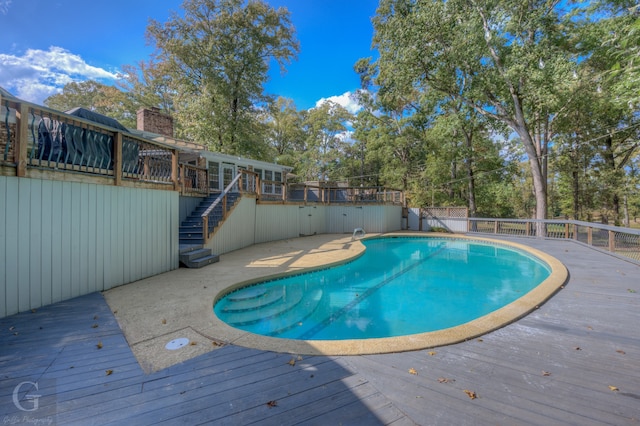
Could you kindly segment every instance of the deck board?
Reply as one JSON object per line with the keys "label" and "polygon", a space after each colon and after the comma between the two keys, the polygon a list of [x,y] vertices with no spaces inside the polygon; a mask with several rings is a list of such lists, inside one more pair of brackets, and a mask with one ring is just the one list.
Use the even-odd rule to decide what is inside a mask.
{"label": "deck board", "polygon": [[[516,322],[476,339],[450,346],[404,353],[343,357],[318,356],[298,358],[293,366],[288,363],[292,356],[229,345],[154,373],[144,374],[101,294],[96,293],[0,319],[0,418],[25,415],[13,405],[12,394],[18,382],[37,381],[42,396],[39,410],[28,413],[30,419],[51,419],[62,425],[115,424],[302,424],[429,425],[526,424],[640,425],[640,313],[640,266],[574,243],[520,238],[511,239],[557,256],[568,267],[571,277],[565,287],[540,308]],[[23,388],[20,396],[22,404],[29,405],[23,396],[34,389]],[[478,398],[471,400],[464,390],[476,391]],[[449,383],[440,383],[437,378],[449,378]],[[409,374],[411,367],[419,374]]]}

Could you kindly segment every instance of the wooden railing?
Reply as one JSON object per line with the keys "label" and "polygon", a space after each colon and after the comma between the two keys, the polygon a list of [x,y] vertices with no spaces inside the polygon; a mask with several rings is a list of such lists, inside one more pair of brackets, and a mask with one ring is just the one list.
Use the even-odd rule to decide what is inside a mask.
{"label": "wooden railing", "polygon": [[606,225],[588,222],[569,220],[505,219],[483,218],[461,218],[441,218],[447,221],[465,221],[468,233],[481,233],[486,234],[544,238],[551,239],[568,239],[636,261],[640,263],[640,230]]}
{"label": "wooden railing", "polygon": [[381,187],[353,187],[331,186],[300,184],[289,184],[287,187],[287,201],[296,202],[317,202],[325,204],[342,204],[346,203],[355,204],[363,204],[380,203],[400,205],[404,205],[405,200],[403,191],[396,189]]}
{"label": "wooden railing", "polygon": [[260,187],[259,179],[257,174],[251,171],[243,170],[239,170],[239,172],[235,177],[212,203],[202,214],[202,232],[204,245],[207,243],[213,230],[213,228],[210,233],[209,224],[211,220],[211,216],[217,206],[221,205],[222,216],[219,222],[220,223],[226,219],[228,215],[227,203],[229,193],[256,193],[256,189]]}
{"label": "wooden railing", "polygon": [[0,98],[0,165],[6,168],[14,168],[16,176],[60,178],[59,172],[68,172],[95,178],[108,178],[115,185],[145,183],[154,184],[154,188],[178,190],[178,151],[173,147],[155,142],[84,119],[13,98]]}
{"label": "wooden railing", "polygon": [[182,194],[190,194],[203,196],[207,196],[209,193],[209,174],[207,168],[184,163],[179,165],[179,173],[180,189]]}

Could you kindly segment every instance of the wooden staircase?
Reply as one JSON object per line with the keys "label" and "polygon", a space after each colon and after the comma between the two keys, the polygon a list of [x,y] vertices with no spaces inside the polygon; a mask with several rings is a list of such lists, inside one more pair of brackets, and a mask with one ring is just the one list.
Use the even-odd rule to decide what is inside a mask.
{"label": "wooden staircase", "polygon": [[[207,209],[219,196],[219,194],[214,194],[205,198],[182,223],[179,229],[179,239],[180,251],[179,258],[182,265],[191,268],[199,268],[219,261],[219,255],[213,254],[211,249],[203,248],[204,241],[203,230],[203,220],[201,216]],[[223,207],[222,203],[218,203],[209,216],[208,230],[210,235],[221,222],[224,216]],[[240,197],[239,193],[228,192],[227,194],[226,209],[228,213]]]}

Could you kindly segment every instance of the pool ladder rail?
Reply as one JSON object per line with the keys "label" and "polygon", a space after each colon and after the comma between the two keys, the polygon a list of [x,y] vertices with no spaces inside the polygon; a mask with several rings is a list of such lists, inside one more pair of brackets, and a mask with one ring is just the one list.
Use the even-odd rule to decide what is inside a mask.
{"label": "pool ladder rail", "polygon": [[366,234],[363,228],[355,228],[353,232],[352,238],[352,242],[356,240],[359,235],[361,237],[359,238],[364,238]]}

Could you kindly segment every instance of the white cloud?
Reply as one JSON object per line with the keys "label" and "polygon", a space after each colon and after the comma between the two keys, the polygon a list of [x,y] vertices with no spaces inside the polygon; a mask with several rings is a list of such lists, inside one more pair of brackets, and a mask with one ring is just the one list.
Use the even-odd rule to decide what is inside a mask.
{"label": "white cloud", "polygon": [[40,104],[49,96],[60,92],[65,84],[75,81],[83,81],[88,79],[99,80],[118,80],[118,74],[87,64],[80,56],[60,47],[52,46],[48,51],[33,49],[29,49],[21,56],[0,53],[0,85],[11,92],[20,99]]}
{"label": "white cloud", "polygon": [[5,15],[8,13],[10,5],[11,5],[12,1],[13,0],[0,0],[0,13],[4,14]]}
{"label": "white cloud", "polygon": [[357,102],[355,98],[351,92],[346,92],[341,95],[336,96],[332,96],[328,98],[322,98],[316,102],[316,107],[318,107],[324,103],[330,101],[340,105],[344,107],[348,111],[352,114],[357,113],[362,107]]}

